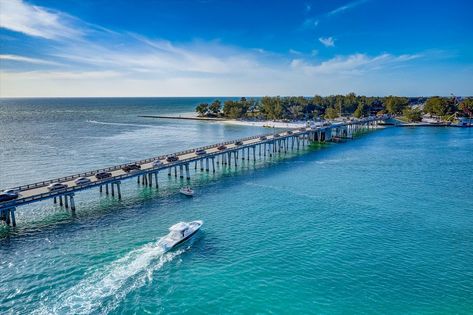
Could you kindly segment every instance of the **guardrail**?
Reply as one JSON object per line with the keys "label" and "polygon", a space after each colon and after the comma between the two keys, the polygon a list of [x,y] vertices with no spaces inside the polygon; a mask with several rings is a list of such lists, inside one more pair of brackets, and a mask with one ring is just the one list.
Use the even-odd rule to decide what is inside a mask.
{"label": "guardrail", "polygon": [[[81,177],[87,177],[95,175],[97,173],[115,171],[120,169],[128,165],[136,164],[141,165],[155,161],[164,159],[169,156],[174,155],[178,156],[188,154],[200,149],[205,150],[217,147],[221,145],[226,145],[234,143],[238,141],[247,141],[265,136],[267,137],[272,135],[275,133],[267,133],[269,134],[258,135],[232,140],[222,142],[215,144],[190,149],[169,154],[162,155],[137,161],[124,163],[119,165],[104,168],[68,176],[43,181],[11,188],[10,189],[21,191],[47,186],[51,183],[69,181]],[[341,123],[328,126],[320,126],[313,129],[305,127],[306,131],[311,131],[319,129],[323,129],[341,126],[345,126],[351,124],[358,124],[378,120],[385,120],[381,118],[377,119],[367,118],[369,119],[349,122],[341,122]],[[293,129],[280,131],[279,133],[283,133]]]}

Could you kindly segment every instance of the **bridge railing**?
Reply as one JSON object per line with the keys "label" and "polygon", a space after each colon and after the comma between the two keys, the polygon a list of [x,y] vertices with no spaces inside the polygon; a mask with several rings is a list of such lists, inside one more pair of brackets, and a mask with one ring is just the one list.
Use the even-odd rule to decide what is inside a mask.
{"label": "bridge railing", "polygon": [[[188,154],[196,151],[197,150],[205,150],[217,147],[221,145],[226,145],[234,143],[238,141],[246,141],[256,139],[264,136],[268,137],[275,133],[268,133],[266,134],[258,135],[246,137],[234,140],[230,140],[218,143],[177,152],[158,156],[136,161],[129,162],[122,164],[81,173],[34,183],[11,188],[10,189],[21,191],[42,187],[46,186],[52,183],[68,181],[81,177],[89,177],[101,172],[109,172],[118,170],[128,165],[136,164],[140,165],[149,163],[158,160],[162,160],[169,156],[174,155],[178,156]],[[383,119],[368,118],[367,119],[350,122],[344,122],[340,124],[336,124],[331,126],[319,126],[314,129],[306,128],[306,131],[336,127],[342,125],[357,124],[377,120],[381,120]],[[280,131],[277,133],[283,133],[293,129]]]}

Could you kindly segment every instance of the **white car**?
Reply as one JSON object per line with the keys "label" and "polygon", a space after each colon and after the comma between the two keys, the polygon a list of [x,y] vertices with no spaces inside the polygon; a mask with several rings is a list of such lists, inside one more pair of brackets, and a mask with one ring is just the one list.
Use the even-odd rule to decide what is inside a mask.
{"label": "white car", "polygon": [[55,191],[65,189],[68,187],[67,184],[59,183],[53,183],[49,185],[48,184],[47,189],[50,191]]}
{"label": "white car", "polygon": [[161,160],[156,160],[154,161],[153,162],[153,167],[158,167],[164,164],[162,162]]}
{"label": "white car", "polygon": [[91,183],[91,180],[89,178],[85,177],[80,177],[76,179],[75,178],[74,183],[77,185],[83,185]]}

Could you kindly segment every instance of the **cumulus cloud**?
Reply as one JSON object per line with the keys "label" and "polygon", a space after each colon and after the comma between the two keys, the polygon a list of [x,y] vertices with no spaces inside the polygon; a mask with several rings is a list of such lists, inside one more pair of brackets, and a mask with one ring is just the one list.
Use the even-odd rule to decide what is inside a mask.
{"label": "cumulus cloud", "polygon": [[0,27],[32,36],[49,39],[68,38],[76,37],[81,34],[79,30],[73,27],[73,18],[63,13],[51,10],[38,6],[28,4],[21,0],[0,0]]}
{"label": "cumulus cloud", "polygon": [[335,45],[335,41],[333,37],[320,37],[319,40],[325,47],[334,47]]}

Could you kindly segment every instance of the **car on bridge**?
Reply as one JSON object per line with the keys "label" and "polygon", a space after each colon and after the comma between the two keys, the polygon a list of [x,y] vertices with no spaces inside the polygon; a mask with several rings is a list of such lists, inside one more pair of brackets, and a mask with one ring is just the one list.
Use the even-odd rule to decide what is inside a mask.
{"label": "car on bridge", "polygon": [[217,148],[217,150],[221,150],[219,151],[224,150],[228,148],[224,145],[219,145]]}
{"label": "car on bridge", "polygon": [[286,132],[286,134],[291,135],[294,133],[290,130]]}
{"label": "car on bridge", "polygon": [[85,177],[80,177],[76,179],[75,178],[74,183],[77,185],[83,185],[90,184],[91,182],[91,180],[89,178]]}
{"label": "car on bridge", "polygon": [[266,136],[263,136],[259,137],[259,140],[263,140],[261,141],[267,140],[267,137]]}
{"label": "car on bridge", "polygon": [[0,194],[0,202],[8,201],[16,199],[21,195],[16,191],[14,190],[6,190],[1,193]]}
{"label": "car on bridge", "polygon": [[135,171],[137,171],[141,169],[141,166],[137,164],[129,164],[131,165],[127,165],[123,167],[122,166],[122,170],[128,173]]}
{"label": "car on bridge", "polygon": [[234,144],[237,146],[243,145],[243,142],[241,141],[236,141]]}
{"label": "car on bridge", "polygon": [[112,177],[112,173],[108,172],[98,172],[100,173],[96,173],[95,176],[97,180],[100,180]]}
{"label": "car on bridge", "polygon": [[202,149],[198,149],[193,152],[197,155],[203,155],[207,154],[206,150]]}
{"label": "car on bridge", "polygon": [[68,188],[68,185],[63,183],[55,182],[57,183],[53,183],[47,186],[47,189],[50,191],[55,191],[62,190]]}
{"label": "car on bridge", "polygon": [[274,133],[273,138],[278,138],[281,136],[279,134],[275,134]]}
{"label": "car on bridge", "polygon": [[153,162],[153,167],[158,167],[164,164],[163,163],[161,160],[156,160],[154,161]]}
{"label": "car on bridge", "polygon": [[166,160],[168,162],[174,162],[179,160],[179,157],[175,155],[171,155],[167,157]]}

